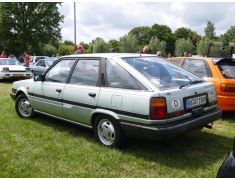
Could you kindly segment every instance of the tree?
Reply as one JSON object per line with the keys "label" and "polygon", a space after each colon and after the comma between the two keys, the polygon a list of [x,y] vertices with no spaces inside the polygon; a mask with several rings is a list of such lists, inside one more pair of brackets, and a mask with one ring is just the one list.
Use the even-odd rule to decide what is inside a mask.
{"label": "tree", "polygon": [[90,44],[83,42],[78,43],[81,45],[82,45],[85,50],[84,53],[92,53],[92,51],[89,51],[90,45]]}
{"label": "tree", "polygon": [[169,53],[173,53],[175,48],[175,39],[174,35],[171,30],[170,27],[169,27],[165,25],[154,24],[151,28],[150,32],[148,33],[148,37],[149,35],[151,40],[151,37],[156,37],[161,41],[165,41],[167,43],[166,52]]}
{"label": "tree", "polygon": [[111,49],[115,52],[119,52],[120,50],[120,42],[118,40],[112,39],[110,40],[109,40],[108,44],[110,51]]}
{"label": "tree", "polygon": [[124,52],[127,53],[136,53],[138,50],[137,40],[135,36],[136,35],[131,35],[132,34],[128,35],[124,35],[124,36],[120,38],[120,51],[124,53]]}
{"label": "tree", "polygon": [[206,37],[210,39],[214,39],[215,37],[216,32],[215,34],[215,28],[214,23],[213,23],[209,21],[208,20],[207,25],[204,30],[205,34],[205,38]]}
{"label": "tree", "polygon": [[230,43],[228,42],[234,42],[235,44],[235,26],[231,26],[223,35],[221,35],[220,39],[223,41]]}
{"label": "tree", "polygon": [[189,39],[185,40],[187,39],[182,38],[180,40],[179,38],[176,42],[175,47],[176,47],[175,52],[176,56],[183,56],[185,51],[186,52],[192,53],[194,51],[194,47],[192,41]]}
{"label": "tree", "polygon": [[3,43],[4,47],[11,49],[15,49],[14,50],[17,55],[26,49],[32,48],[32,51],[36,51],[40,48],[39,46],[41,43],[46,44],[53,39],[57,39],[57,40],[61,39],[61,29],[60,24],[63,20],[64,16],[60,14],[59,10],[58,10],[60,3],[34,2],[33,3],[29,2],[14,2],[8,3],[10,2],[5,3],[1,2],[0,5],[0,36]]}
{"label": "tree", "polygon": [[207,54],[207,53],[209,46],[210,41],[209,38],[205,37],[203,37],[199,42],[197,46],[197,54],[204,56],[208,55]]}
{"label": "tree", "polygon": [[69,40],[66,40],[62,43],[65,45],[70,45],[74,46],[74,42]]}
{"label": "tree", "polygon": [[75,50],[74,51],[74,46],[70,45],[62,44],[59,46],[58,53],[63,56],[66,55],[74,54]]}
{"label": "tree", "polygon": [[43,47],[43,51],[42,55],[52,56],[57,54],[57,50],[56,47],[52,46],[54,45],[49,44],[45,44]]}
{"label": "tree", "polygon": [[128,34],[131,35],[135,35],[135,36],[137,40],[137,44],[140,46],[145,45],[149,43],[151,36],[150,38],[149,33],[151,29],[151,28],[147,26],[139,26],[141,27],[136,27],[130,30]]}
{"label": "tree", "polygon": [[182,38],[186,39],[190,38],[192,41],[194,46],[196,46],[201,37],[196,32],[191,30],[192,29],[182,27],[180,28],[179,28],[175,31],[174,35],[175,35],[176,40]]}
{"label": "tree", "polygon": [[99,37],[95,39],[93,43],[93,53],[104,53],[109,51],[107,43],[101,38],[99,38]]}
{"label": "tree", "polygon": [[166,42],[165,41],[161,41],[156,37],[152,37],[149,44],[150,50],[153,52],[151,53],[156,53],[158,51],[162,51],[163,53],[164,54],[165,54],[166,44]]}

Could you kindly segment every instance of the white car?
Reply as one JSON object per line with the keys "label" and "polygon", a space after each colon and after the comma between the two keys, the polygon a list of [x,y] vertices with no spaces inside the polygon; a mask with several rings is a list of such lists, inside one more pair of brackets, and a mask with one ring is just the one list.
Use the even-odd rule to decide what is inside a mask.
{"label": "white car", "polygon": [[30,56],[30,64],[35,64],[36,63],[41,59],[50,58],[47,56]]}
{"label": "white car", "polygon": [[13,79],[20,78],[28,78],[32,77],[32,73],[29,68],[26,67],[20,64],[20,62],[15,59],[5,58],[0,58],[0,79],[6,79],[15,78]]}

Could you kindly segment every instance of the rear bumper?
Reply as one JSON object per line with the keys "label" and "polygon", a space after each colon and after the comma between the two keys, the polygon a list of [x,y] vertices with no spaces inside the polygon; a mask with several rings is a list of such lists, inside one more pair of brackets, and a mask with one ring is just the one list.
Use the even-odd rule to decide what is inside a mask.
{"label": "rear bumper", "polygon": [[157,139],[168,138],[180,135],[193,130],[203,127],[208,124],[216,120],[221,118],[222,114],[222,110],[221,110],[217,108],[214,109],[209,111],[202,115],[193,117],[178,121],[164,124],[152,125],[138,124],[129,122],[121,121],[120,124],[122,129],[127,136],[137,138],[149,139],[153,140]]}
{"label": "rear bumper", "polygon": [[235,97],[233,96],[224,96],[218,95],[218,107],[222,109],[223,110],[227,111],[231,111],[235,110]]}

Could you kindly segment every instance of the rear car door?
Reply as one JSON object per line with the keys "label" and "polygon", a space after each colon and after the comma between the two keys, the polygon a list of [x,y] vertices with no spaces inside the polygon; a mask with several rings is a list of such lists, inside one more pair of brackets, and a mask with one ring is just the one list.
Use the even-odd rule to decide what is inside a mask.
{"label": "rear car door", "polygon": [[63,96],[63,111],[65,115],[65,118],[74,121],[78,122],[83,124],[90,125],[91,113],[96,107],[97,101],[100,91],[100,59],[96,58],[83,58],[79,59],[72,73],[69,82],[65,86]]}
{"label": "rear car door", "polygon": [[62,109],[62,96],[67,79],[75,61],[76,60],[61,60],[46,73],[44,81],[37,81],[35,84],[33,92],[33,105],[36,110],[56,116],[63,117],[64,115]]}

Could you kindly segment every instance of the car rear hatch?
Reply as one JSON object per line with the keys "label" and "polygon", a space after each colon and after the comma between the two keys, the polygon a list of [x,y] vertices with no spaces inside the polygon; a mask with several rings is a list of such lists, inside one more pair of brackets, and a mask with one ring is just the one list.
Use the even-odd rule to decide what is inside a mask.
{"label": "car rear hatch", "polygon": [[160,97],[164,97],[166,98],[167,110],[167,114],[166,118],[168,122],[175,121],[181,119],[187,118],[193,116],[197,116],[202,114],[216,107],[217,99],[215,89],[213,84],[209,82],[203,82],[201,83],[193,84],[189,84],[185,86],[181,87],[177,89],[173,89],[165,90],[159,93]]}
{"label": "car rear hatch", "polygon": [[229,58],[221,58],[223,59],[215,60],[214,61],[214,62],[217,66],[219,70],[219,72],[222,76],[220,83],[220,91],[217,93],[219,94],[223,93],[223,95],[230,96],[234,96],[235,94],[235,59]]}

